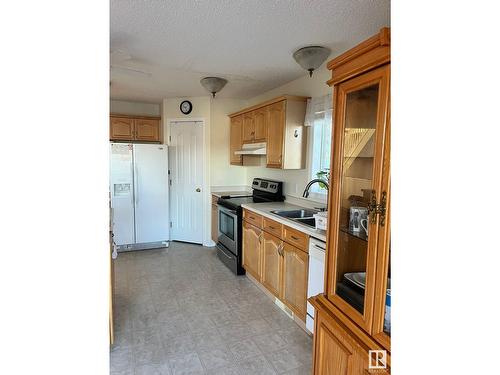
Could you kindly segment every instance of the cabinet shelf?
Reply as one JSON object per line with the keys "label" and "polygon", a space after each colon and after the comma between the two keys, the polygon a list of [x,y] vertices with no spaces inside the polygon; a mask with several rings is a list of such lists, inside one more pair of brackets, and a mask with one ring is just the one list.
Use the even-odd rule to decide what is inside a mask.
{"label": "cabinet shelf", "polygon": [[350,230],[346,227],[340,227],[340,231],[363,241],[368,242],[368,235],[363,231],[358,232],[354,232]]}

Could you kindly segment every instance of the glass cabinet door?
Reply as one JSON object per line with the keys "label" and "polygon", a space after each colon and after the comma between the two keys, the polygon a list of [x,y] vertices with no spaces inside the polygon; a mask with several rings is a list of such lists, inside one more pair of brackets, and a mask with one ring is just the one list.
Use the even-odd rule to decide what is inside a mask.
{"label": "glass cabinet door", "polygon": [[370,206],[372,200],[379,201],[381,196],[380,189],[382,182],[384,144],[388,102],[388,67],[382,67],[342,83],[336,87],[335,131],[334,140],[332,205],[335,209],[329,235],[329,248],[335,250],[335,257],[330,257],[328,289],[328,296],[334,303],[357,323],[370,332],[372,324],[378,228],[378,218],[373,212],[370,216]]}

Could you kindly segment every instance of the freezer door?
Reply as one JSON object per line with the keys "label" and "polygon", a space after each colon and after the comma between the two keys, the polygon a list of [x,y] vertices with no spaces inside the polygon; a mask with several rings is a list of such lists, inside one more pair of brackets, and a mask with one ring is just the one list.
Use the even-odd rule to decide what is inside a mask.
{"label": "freezer door", "polygon": [[110,181],[111,203],[113,215],[112,220],[112,228],[116,245],[135,244],[134,225],[134,207],[132,155],[132,144],[126,144],[112,143],[110,146]]}
{"label": "freezer door", "polygon": [[168,153],[166,145],[134,144],[134,159],[135,215],[135,225],[136,243],[144,243],[162,241],[167,241],[169,237],[168,162]]}

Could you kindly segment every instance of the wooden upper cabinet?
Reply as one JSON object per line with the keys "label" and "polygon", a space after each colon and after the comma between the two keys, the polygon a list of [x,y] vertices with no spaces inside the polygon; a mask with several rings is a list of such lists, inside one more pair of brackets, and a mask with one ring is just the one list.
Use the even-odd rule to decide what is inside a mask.
{"label": "wooden upper cabinet", "polygon": [[254,127],[255,131],[254,138],[255,142],[265,142],[267,137],[267,131],[269,119],[269,108],[268,106],[261,108],[253,111],[254,123]]}
{"label": "wooden upper cabinet", "polygon": [[266,163],[267,167],[276,168],[282,168],[283,164],[284,133],[285,129],[285,101],[282,101],[269,106],[269,120],[267,138],[267,150]]}
{"label": "wooden upper cabinet", "polygon": [[161,142],[160,135],[160,118],[155,117],[151,117],[120,115],[111,115],[110,120],[110,140],[115,141],[132,141],[155,142]]}
{"label": "wooden upper cabinet", "polygon": [[[268,168],[291,169],[304,169],[306,153],[306,134],[304,126],[307,97],[285,95],[254,106],[229,115],[231,119],[231,135],[233,131],[233,121],[241,116],[241,143],[261,143],[266,142],[266,164]],[[239,156],[240,165],[256,165],[251,162],[262,156]],[[247,157],[248,164],[244,163]]]}
{"label": "wooden upper cabinet", "polygon": [[304,320],[306,313],[307,288],[308,270],[308,256],[306,253],[291,245],[284,243],[282,248],[283,260],[283,276],[282,293],[283,301],[300,319]]}
{"label": "wooden upper cabinet", "polygon": [[262,283],[272,294],[281,299],[281,285],[282,265],[283,263],[281,255],[281,249],[283,246],[283,241],[279,238],[269,233],[263,232],[262,266]]}
{"label": "wooden upper cabinet", "polygon": [[135,139],[145,141],[159,141],[160,129],[160,121],[155,119],[135,119]]}
{"label": "wooden upper cabinet", "polygon": [[244,221],[243,224],[243,259],[242,263],[246,271],[259,281],[261,280],[261,240],[262,230]]}
{"label": "wooden upper cabinet", "polygon": [[110,140],[132,140],[134,137],[134,119],[126,117],[110,117]]}
{"label": "wooden upper cabinet", "polygon": [[242,155],[236,155],[234,152],[241,149],[242,145],[243,120],[243,116],[242,115],[231,118],[230,127],[230,164],[235,165],[242,165]]}
{"label": "wooden upper cabinet", "polygon": [[250,112],[243,115],[243,143],[250,143],[255,142],[255,130],[254,113]]}

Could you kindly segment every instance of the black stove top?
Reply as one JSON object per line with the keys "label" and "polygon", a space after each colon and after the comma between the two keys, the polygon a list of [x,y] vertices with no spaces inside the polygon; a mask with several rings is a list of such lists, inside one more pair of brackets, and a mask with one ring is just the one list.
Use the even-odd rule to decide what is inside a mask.
{"label": "black stove top", "polygon": [[219,198],[217,203],[225,207],[236,210],[241,207],[242,204],[253,203],[269,202],[269,200],[264,199],[260,197],[248,196],[249,197],[245,197],[223,198]]}
{"label": "black stove top", "polygon": [[284,200],[282,193],[282,182],[257,178],[255,178],[252,183],[253,190],[252,192],[252,196],[240,197],[222,197],[218,199],[218,204],[224,207],[241,212],[241,205],[249,203],[258,203],[280,201]]}

